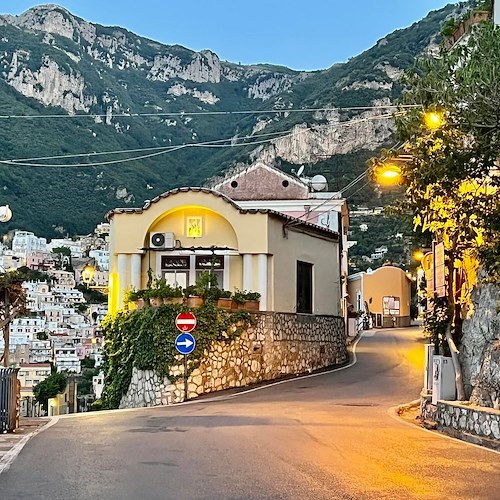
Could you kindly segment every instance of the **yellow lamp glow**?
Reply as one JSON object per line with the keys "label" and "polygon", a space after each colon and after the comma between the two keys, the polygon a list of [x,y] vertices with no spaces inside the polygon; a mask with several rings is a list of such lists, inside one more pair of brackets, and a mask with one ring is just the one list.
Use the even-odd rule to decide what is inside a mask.
{"label": "yellow lamp glow", "polygon": [[92,281],[93,279],[95,274],[95,270],[92,266],[88,265],[82,270],[81,275],[82,279],[88,286]]}
{"label": "yellow lamp glow", "polygon": [[376,178],[379,183],[389,185],[393,185],[398,184],[401,177],[401,168],[394,164],[382,164],[377,168],[376,173]]}
{"label": "yellow lamp glow", "polygon": [[413,257],[415,260],[421,262],[424,257],[424,253],[420,250],[418,250],[413,253]]}
{"label": "yellow lamp glow", "polygon": [[424,113],[424,123],[426,127],[430,130],[436,130],[440,128],[444,123],[444,119],[442,113],[435,111],[431,111],[433,112],[428,112]]}

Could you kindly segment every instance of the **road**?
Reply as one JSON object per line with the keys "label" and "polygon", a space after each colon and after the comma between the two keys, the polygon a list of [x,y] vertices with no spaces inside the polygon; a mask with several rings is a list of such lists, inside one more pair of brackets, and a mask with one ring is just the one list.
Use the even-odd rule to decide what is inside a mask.
{"label": "road", "polygon": [[362,338],[356,348],[357,364],[344,370],[294,380],[238,395],[168,407],[100,413],[64,418],[28,442],[10,469],[0,476],[0,498],[8,500],[21,499],[246,499],[435,499],[499,499],[500,454],[441,436],[395,418],[387,411],[391,407],[417,398],[421,388],[423,377],[423,339],[418,329],[387,329]]}

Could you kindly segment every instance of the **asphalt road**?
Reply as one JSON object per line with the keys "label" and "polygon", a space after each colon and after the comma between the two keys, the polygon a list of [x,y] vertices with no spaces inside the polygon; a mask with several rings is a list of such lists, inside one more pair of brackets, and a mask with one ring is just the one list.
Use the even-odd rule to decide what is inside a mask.
{"label": "asphalt road", "polygon": [[388,408],[417,398],[423,382],[423,339],[417,329],[388,329],[363,338],[356,348],[358,361],[354,366],[340,371],[290,381],[244,394],[171,407],[100,413],[64,418],[29,442],[8,471],[0,475],[0,496],[1,500],[26,499],[322,499],[412,499],[500,499],[500,455],[492,452],[426,431],[391,416]]}

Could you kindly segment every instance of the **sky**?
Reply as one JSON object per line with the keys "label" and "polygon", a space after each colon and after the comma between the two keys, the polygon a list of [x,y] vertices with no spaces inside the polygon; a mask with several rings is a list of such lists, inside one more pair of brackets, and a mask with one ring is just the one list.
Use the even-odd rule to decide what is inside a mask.
{"label": "sky", "polygon": [[[196,51],[210,49],[223,60],[244,64],[268,63],[285,66],[297,70],[312,70],[325,69],[338,62],[343,62],[371,47],[380,39],[397,29],[407,27],[424,17],[431,11],[441,8],[454,0],[229,0],[119,0],[59,0],[58,4],[85,20],[108,26],[119,26],[142,36],[167,44],[178,44]],[[40,3],[27,0],[0,0],[0,13],[17,15]]]}

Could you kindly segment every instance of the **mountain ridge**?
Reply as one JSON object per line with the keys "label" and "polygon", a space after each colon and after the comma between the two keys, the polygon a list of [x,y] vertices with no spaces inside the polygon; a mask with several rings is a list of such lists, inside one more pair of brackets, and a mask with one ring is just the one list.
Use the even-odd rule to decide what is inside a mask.
{"label": "mountain ridge", "polygon": [[[432,13],[420,22],[386,36],[372,48],[346,62],[313,72],[301,72],[273,65],[241,65],[220,60],[211,50],[197,52],[178,45],[168,46],[134,34],[122,28],[102,26],[88,22],[53,4],[33,8],[18,16],[0,15],[0,115],[68,115],[72,118],[3,119],[4,126],[0,132],[0,160],[133,149],[172,147],[228,139],[232,145],[218,150],[196,147],[116,165],[94,165],[96,157],[83,157],[83,167],[68,166],[73,160],[51,160],[52,164],[62,163],[61,167],[33,167],[0,163],[0,188],[3,192],[2,203],[10,203],[15,215],[7,227],[32,230],[44,236],[89,232],[108,210],[119,205],[141,205],[144,200],[181,185],[197,185],[237,163],[263,160],[289,171],[296,164],[306,164],[311,172],[337,169],[337,184],[343,186],[363,170],[366,157],[391,139],[394,129],[392,121],[380,119],[381,109],[352,111],[338,109],[353,106],[388,106],[400,91],[397,78],[419,53],[436,43],[442,23],[453,9],[449,6]],[[296,134],[276,140],[270,145],[242,146],[243,137],[276,132],[292,129]],[[116,154],[105,158],[108,162],[123,159],[124,155]],[[298,111],[305,108],[333,108],[328,111]],[[362,197],[373,197],[373,192],[361,192]],[[67,211],[69,195],[72,211]],[[345,121],[357,119],[346,127]]]}

